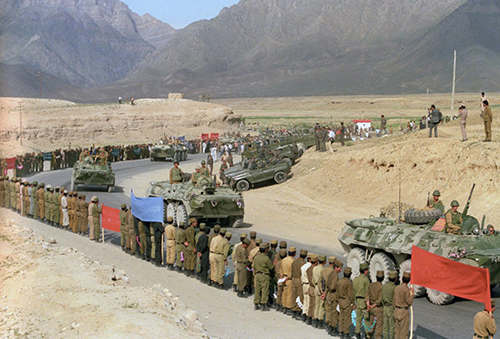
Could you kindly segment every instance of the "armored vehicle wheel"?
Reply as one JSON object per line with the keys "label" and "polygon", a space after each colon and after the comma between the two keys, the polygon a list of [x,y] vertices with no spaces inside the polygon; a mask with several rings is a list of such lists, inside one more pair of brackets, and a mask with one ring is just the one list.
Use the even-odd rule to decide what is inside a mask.
{"label": "armored vehicle wheel", "polygon": [[177,225],[179,226],[181,222],[185,222],[187,227],[188,217],[186,208],[183,204],[179,204],[177,208],[177,214],[176,212],[177,220]]}
{"label": "armored vehicle wheel", "polygon": [[71,179],[71,183],[70,185],[71,189],[69,190],[73,191],[76,191],[76,187],[75,187],[73,175]]}
{"label": "armored vehicle wheel", "polygon": [[168,203],[166,210],[167,219],[168,217],[172,217],[173,219],[173,223],[176,223],[176,207],[175,203]]}
{"label": "armored vehicle wheel", "polygon": [[427,295],[430,301],[435,304],[438,305],[445,305],[449,304],[453,301],[454,297],[455,296],[446,293],[435,290],[428,288],[425,290],[427,291]]}
{"label": "armored vehicle wheel", "polygon": [[411,224],[427,224],[431,223],[435,221],[440,217],[441,217],[442,213],[441,211],[437,209],[429,210],[421,210],[411,209],[405,212],[405,222]]}
{"label": "armored vehicle wheel", "polygon": [[188,155],[187,151],[184,151],[183,154],[184,155],[183,160],[187,160],[188,156]]}
{"label": "armored vehicle wheel", "polygon": [[384,270],[384,279],[382,282],[383,284],[388,281],[389,270],[390,271],[395,269],[395,265],[393,260],[386,254],[382,252],[377,252],[379,253],[374,254],[370,262],[369,270],[370,272],[371,281],[377,281],[376,276],[377,270]]}
{"label": "armored vehicle wheel", "polygon": [[365,257],[365,252],[363,249],[359,248],[355,247],[357,248],[352,248],[347,257],[347,266],[351,267],[352,271],[352,274],[351,279],[353,279],[359,275],[359,270],[360,264],[366,262]]}
{"label": "armored vehicle wheel", "polygon": [[175,152],[172,158],[173,160],[173,162],[180,162],[179,152]]}
{"label": "armored vehicle wheel", "polygon": [[246,191],[250,188],[250,185],[248,181],[243,179],[243,180],[238,181],[236,185],[237,190],[241,192]]}
{"label": "armored vehicle wheel", "polygon": [[237,219],[233,221],[231,226],[234,228],[239,228],[243,226],[243,219],[239,218],[237,218]]}
{"label": "armored vehicle wheel", "polygon": [[279,172],[275,173],[274,178],[275,182],[279,184],[284,183],[287,179],[287,174],[281,171],[277,171]]}
{"label": "armored vehicle wheel", "polygon": [[[410,271],[411,273],[411,259],[408,259],[401,263],[400,267],[399,268],[399,279],[402,284],[402,279],[404,271]],[[414,289],[414,296],[417,297],[421,297],[425,296],[426,292],[426,288],[418,285],[412,285]]]}
{"label": "armored vehicle wheel", "polygon": [[291,159],[289,158],[283,158],[283,161],[287,163],[291,168],[293,164]]}

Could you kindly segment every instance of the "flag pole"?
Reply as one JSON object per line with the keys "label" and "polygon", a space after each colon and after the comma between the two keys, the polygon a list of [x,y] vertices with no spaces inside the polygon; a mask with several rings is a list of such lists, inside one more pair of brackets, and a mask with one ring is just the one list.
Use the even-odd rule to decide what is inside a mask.
{"label": "flag pole", "polygon": [[161,248],[162,247],[161,251],[162,261],[162,265],[165,265],[164,247],[165,237],[164,232],[162,235],[162,244]]}

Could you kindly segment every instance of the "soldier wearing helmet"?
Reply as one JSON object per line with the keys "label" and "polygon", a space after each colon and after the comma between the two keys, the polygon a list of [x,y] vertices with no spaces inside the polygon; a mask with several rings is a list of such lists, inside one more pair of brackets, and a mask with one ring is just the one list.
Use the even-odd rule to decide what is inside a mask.
{"label": "soldier wearing helmet", "polygon": [[453,200],[451,203],[451,209],[448,210],[445,215],[446,221],[446,232],[449,234],[453,234],[458,235],[462,234],[461,232],[461,228],[462,222],[463,222],[461,213],[457,211],[459,206],[459,204],[457,200]]}
{"label": "soldier wearing helmet", "polygon": [[433,193],[433,197],[431,201],[429,201],[428,207],[431,209],[439,209],[443,214],[444,212],[444,205],[442,201],[440,199],[440,195],[441,195],[439,190],[435,190]]}

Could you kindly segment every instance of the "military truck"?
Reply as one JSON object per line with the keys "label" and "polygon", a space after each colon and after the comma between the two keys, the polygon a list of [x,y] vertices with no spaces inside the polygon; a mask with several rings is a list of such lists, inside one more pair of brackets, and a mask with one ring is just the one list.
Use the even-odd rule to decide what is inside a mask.
{"label": "military truck", "polygon": [[244,213],[244,201],[242,195],[225,186],[216,187],[210,178],[206,177],[199,178],[196,185],[188,180],[190,174],[185,174],[183,182],[178,184],[172,184],[168,181],[152,181],[146,193],[146,196],[153,197],[163,197],[164,201],[164,218],[166,223],[168,217],[173,217],[175,223],[188,222],[189,218],[193,217],[197,218],[199,222],[205,222],[210,225],[217,223],[224,227],[241,227],[243,223]]}
{"label": "military truck", "polygon": [[[492,287],[500,282],[500,233],[491,225],[485,226],[484,216],[481,225],[474,216],[467,215],[468,203],[463,213],[462,236],[445,233],[446,222],[440,210],[408,210],[405,214],[405,222],[399,223],[392,219],[384,217],[372,217],[365,219],[358,219],[347,221],[338,238],[342,246],[347,253],[347,265],[353,269],[353,278],[359,274],[359,265],[364,262],[369,263],[370,276],[375,282],[376,270],[382,270],[386,273],[384,281],[388,281],[388,271],[398,269],[401,273],[411,269],[411,250],[413,245],[435,254],[472,266],[488,268],[490,272],[490,283]],[[451,303],[454,296],[435,290],[415,285],[415,297],[426,295],[432,303],[440,305]]]}
{"label": "military truck", "polygon": [[84,186],[97,186],[106,187],[109,193],[115,191],[115,174],[112,169],[111,164],[99,165],[92,156],[88,156],[79,161],[77,161],[73,167],[71,181],[71,190],[75,191]]}
{"label": "military truck", "polygon": [[242,168],[239,170],[224,172],[224,181],[232,188],[241,192],[246,191],[256,184],[271,181],[280,184],[286,181],[291,170],[290,165],[284,161],[273,163],[266,163],[263,161],[258,159],[254,161],[245,160],[239,166]]}
{"label": "military truck", "polygon": [[156,161],[170,159],[173,161],[182,161],[187,160],[188,154],[188,150],[185,145],[181,144],[167,143],[169,144],[159,144],[155,145],[151,148],[150,157],[150,161]]}

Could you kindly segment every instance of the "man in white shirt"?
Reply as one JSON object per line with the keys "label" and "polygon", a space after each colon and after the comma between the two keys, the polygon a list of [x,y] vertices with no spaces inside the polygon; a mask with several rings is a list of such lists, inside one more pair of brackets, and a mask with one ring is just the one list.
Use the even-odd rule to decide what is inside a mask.
{"label": "man in white shirt", "polygon": [[62,226],[65,227],[69,227],[69,221],[68,204],[67,199],[68,191],[66,190],[64,190],[63,196],[61,199],[61,206],[63,217],[63,222]]}

